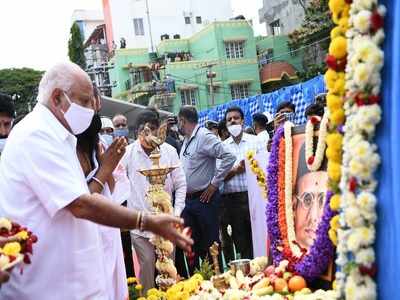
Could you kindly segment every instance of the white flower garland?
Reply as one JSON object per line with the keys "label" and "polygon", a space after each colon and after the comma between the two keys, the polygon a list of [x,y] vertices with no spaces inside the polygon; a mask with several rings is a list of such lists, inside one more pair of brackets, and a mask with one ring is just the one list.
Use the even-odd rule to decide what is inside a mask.
{"label": "white flower garland", "polygon": [[377,200],[374,194],[377,182],[373,175],[379,165],[380,161],[376,146],[373,141],[376,126],[381,118],[381,110],[377,102],[381,84],[380,71],[383,65],[383,51],[379,48],[384,36],[382,28],[373,30],[372,17],[383,18],[385,11],[384,6],[378,6],[377,0],[353,0],[350,11],[350,28],[347,33],[348,55],[348,63],[346,69],[346,90],[349,96],[345,104],[346,122],[344,128],[342,173],[340,185],[342,196],[340,212],[340,226],[338,230],[337,263],[339,270],[336,274],[337,289],[341,297],[347,299],[376,299],[376,285],[373,279],[375,268],[375,254],[373,248],[375,237],[375,229],[374,224],[377,218],[375,207]]}
{"label": "white flower garland", "polygon": [[294,223],[292,193],[293,186],[292,185],[292,171],[293,161],[292,154],[293,156],[292,131],[293,123],[287,121],[284,125],[285,151],[285,211],[287,228],[288,242],[291,250],[294,256],[299,257],[302,255],[301,249],[292,241],[296,241],[296,237]]}
{"label": "white flower garland", "polygon": [[[317,171],[321,166],[323,160],[325,156],[326,142],[328,122],[329,122],[328,117],[326,112],[321,121],[319,131],[317,147],[315,157],[313,152],[314,142],[313,143],[314,137],[314,123],[309,119],[306,125],[305,136],[305,147],[306,145],[305,154],[305,159],[307,167],[310,171]],[[314,157],[311,164],[309,164],[310,157]]]}

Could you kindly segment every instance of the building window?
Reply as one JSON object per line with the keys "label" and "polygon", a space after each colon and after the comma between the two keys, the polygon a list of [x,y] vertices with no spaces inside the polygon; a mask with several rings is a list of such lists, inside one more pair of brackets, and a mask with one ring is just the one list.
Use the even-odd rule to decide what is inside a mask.
{"label": "building window", "polygon": [[191,18],[189,17],[184,17],[185,23],[186,24],[191,24]]}
{"label": "building window", "polygon": [[280,35],[281,33],[281,25],[279,20],[280,19],[276,20],[271,23],[270,22],[270,27],[272,35]]}
{"label": "building window", "polygon": [[195,106],[197,102],[196,97],[197,99],[197,94],[195,89],[189,89],[187,90],[181,90],[181,101],[182,105],[191,105]]}
{"label": "building window", "polygon": [[260,56],[260,64],[263,65],[271,63],[273,60],[273,50],[274,49],[270,48]]}
{"label": "building window", "polygon": [[231,85],[231,92],[232,100],[237,99],[247,98],[249,95],[249,83],[243,83],[241,84],[235,84]]}
{"label": "building window", "polygon": [[196,22],[197,24],[201,24],[202,23],[202,19],[201,16],[197,16],[196,18]]}
{"label": "building window", "polygon": [[132,86],[134,86],[142,82],[142,75],[140,71],[139,70],[135,70],[130,72],[131,76]]}
{"label": "building window", "polygon": [[144,32],[143,19],[141,18],[135,18],[134,20],[133,18],[134,28],[134,32],[136,36],[144,36]]}
{"label": "building window", "polygon": [[236,41],[232,42],[227,42],[225,43],[226,55],[228,59],[243,58],[244,56],[244,41]]}

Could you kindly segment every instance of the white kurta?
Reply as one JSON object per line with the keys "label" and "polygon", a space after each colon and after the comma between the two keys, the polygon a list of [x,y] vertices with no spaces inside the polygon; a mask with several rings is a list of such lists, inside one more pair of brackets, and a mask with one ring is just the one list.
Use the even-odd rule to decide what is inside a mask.
{"label": "white kurta", "polygon": [[0,215],[11,219],[31,229],[38,237],[38,241],[33,247],[32,264],[24,268],[22,275],[17,267],[12,271],[10,281],[0,288],[0,300],[30,300],[34,299],[47,300],[108,300],[104,275],[102,243],[98,225],[92,222],[76,218],[65,207],[80,196],[89,192],[84,175],[76,155],[76,138],[65,129],[48,109],[41,104],[37,104],[33,111],[15,126],[8,139],[7,146],[3,152],[0,164]]}
{"label": "white kurta", "polygon": [[[139,211],[148,212],[152,211],[151,205],[146,198],[146,194],[148,191],[150,185],[148,179],[138,171],[142,169],[148,169],[152,167],[152,162],[149,157],[142,148],[138,140],[128,146],[125,154],[120,163],[126,168],[131,188],[131,194],[128,200],[128,207]],[[172,197],[173,192],[175,192],[175,196],[174,215],[179,216],[185,207],[186,189],[186,178],[180,161],[175,148],[164,142],[160,147],[160,152],[161,156],[160,161],[160,166],[173,166],[178,167],[169,174],[167,176],[164,187],[165,191]],[[149,239],[152,235],[150,232],[142,232],[138,230],[132,230],[131,232],[135,234]]]}
{"label": "white kurta", "polygon": [[[99,225],[101,238],[103,245],[104,270],[109,300],[123,300],[128,298],[127,280],[120,232],[120,229]],[[102,193],[107,199],[111,199],[119,205],[121,203],[112,197],[108,184],[105,184],[105,187]],[[94,153],[93,158],[95,165],[95,169],[85,178],[89,182],[98,170],[99,165],[95,154]]]}

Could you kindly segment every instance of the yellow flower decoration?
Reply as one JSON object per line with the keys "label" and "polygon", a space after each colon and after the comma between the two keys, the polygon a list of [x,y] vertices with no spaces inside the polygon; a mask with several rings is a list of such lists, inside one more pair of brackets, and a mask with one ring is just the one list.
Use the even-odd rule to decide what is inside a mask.
{"label": "yellow flower decoration", "polygon": [[341,164],[334,162],[329,161],[328,164],[328,174],[329,178],[330,178],[335,181],[339,181],[341,176]]}
{"label": "yellow flower decoration", "polygon": [[347,21],[348,23],[348,18],[350,14],[350,5],[347,4],[343,7],[342,12],[342,16],[345,20],[347,17]]}
{"label": "yellow flower decoration", "polygon": [[338,78],[332,87],[331,90],[332,93],[335,93],[342,96],[345,94],[345,79],[343,78]]}
{"label": "yellow flower decoration", "polygon": [[337,234],[335,230],[331,229],[328,232],[329,237],[332,242],[336,247],[337,245]]}
{"label": "yellow flower decoration", "polygon": [[147,297],[147,300],[155,300],[159,299],[158,295],[151,295]]}
{"label": "yellow flower decoration", "polygon": [[152,288],[147,291],[147,295],[148,297],[154,295],[158,295],[159,293],[159,291],[157,290],[158,289]]}
{"label": "yellow flower decoration", "polygon": [[341,109],[343,106],[343,98],[339,96],[332,93],[328,93],[326,99],[327,101],[327,105],[330,111],[333,111]]}
{"label": "yellow flower decoration", "polygon": [[349,19],[348,17],[344,17],[339,20],[339,24],[338,24],[342,29],[343,31],[347,31],[349,26],[348,23],[349,25]]}
{"label": "yellow flower decoration", "polygon": [[253,159],[255,154],[254,151],[251,150],[247,152],[246,155],[246,156],[248,160],[252,160]]}
{"label": "yellow flower decoration", "polygon": [[334,111],[331,115],[331,120],[332,124],[337,126],[342,124],[344,123],[345,115],[344,110],[342,109],[341,109]]}
{"label": "yellow flower decoration", "polygon": [[336,194],[332,196],[330,200],[330,208],[334,211],[338,211],[340,207],[341,200],[340,195]]}
{"label": "yellow flower decoration", "polygon": [[144,287],[140,284],[139,284],[135,286],[135,289],[139,291],[141,291],[143,288]]}
{"label": "yellow flower decoration", "polygon": [[342,28],[339,26],[337,26],[332,29],[330,34],[331,40],[335,39],[336,37],[344,35]]}
{"label": "yellow flower decoration", "polygon": [[203,281],[204,280],[202,276],[203,275],[196,273],[198,274],[194,274],[191,278],[196,280]]}
{"label": "yellow flower decoration", "polygon": [[27,240],[29,237],[28,232],[24,230],[19,232],[18,232],[15,236],[21,240]]}
{"label": "yellow flower decoration", "polygon": [[328,159],[337,162],[341,162],[341,155],[340,151],[337,151],[337,150],[330,147],[326,150],[326,155]]}
{"label": "yellow flower decoration", "polygon": [[334,15],[338,15],[342,12],[343,8],[345,5],[345,1],[343,0],[329,0],[328,4],[329,8]]}
{"label": "yellow flower decoration", "polygon": [[338,73],[335,71],[331,69],[328,69],[324,77],[325,77],[325,81],[328,87],[329,88],[333,87],[335,82],[338,78]]}
{"label": "yellow flower decoration", "polygon": [[21,245],[17,242],[11,242],[9,243],[8,243],[3,247],[2,252],[3,253],[6,255],[11,256],[17,256],[21,251]]}
{"label": "yellow flower decoration", "polygon": [[332,40],[332,41],[329,47],[329,54],[334,56],[334,57],[338,59],[342,59],[346,56],[347,52],[347,42],[346,38],[342,36],[339,36]]}
{"label": "yellow flower decoration", "polygon": [[144,297],[141,297],[137,298],[137,300],[146,300],[146,298]]}
{"label": "yellow flower decoration", "polygon": [[335,291],[337,287],[337,283],[335,279],[332,284],[333,291],[334,289]]}
{"label": "yellow flower decoration", "polygon": [[326,144],[327,142],[328,147],[338,150],[341,150],[342,146],[343,136],[338,133],[332,133],[327,136]]}
{"label": "yellow flower decoration", "polygon": [[132,284],[137,283],[137,278],[135,277],[129,277],[128,279],[127,277],[127,282],[128,284]]}
{"label": "yellow flower decoration", "polygon": [[339,215],[337,215],[333,217],[330,221],[330,227],[335,230],[337,230],[340,226],[339,219]]}

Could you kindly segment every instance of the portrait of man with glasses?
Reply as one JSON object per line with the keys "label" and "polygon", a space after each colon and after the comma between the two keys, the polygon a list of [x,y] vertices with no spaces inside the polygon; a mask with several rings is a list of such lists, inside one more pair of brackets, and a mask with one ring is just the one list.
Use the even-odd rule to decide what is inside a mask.
{"label": "portrait of man with glasses", "polygon": [[[297,173],[293,193],[293,210],[296,238],[298,244],[305,249],[310,249],[315,240],[318,227],[323,214],[326,196],[328,177],[326,169],[326,162],[323,162],[321,168],[317,171],[312,172],[308,170],[305,159],[305,143],[300,148],[300,149],[297,161]],[[296,168],[296,164],[294,164],[294,168]]]}

